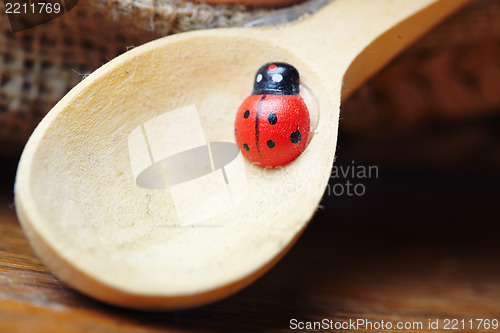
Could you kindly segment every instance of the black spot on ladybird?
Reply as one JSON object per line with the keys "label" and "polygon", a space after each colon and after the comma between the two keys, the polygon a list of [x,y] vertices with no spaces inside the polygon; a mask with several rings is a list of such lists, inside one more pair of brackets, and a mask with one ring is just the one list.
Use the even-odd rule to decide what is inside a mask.
{"label": "black spot on ladybird", "polygon": [[275,125],[277,122],[277,117],[275,113],[271,112],[268,116],[268,120],[271,125]]}
{"label": "black spot on ladybird", "polygon": [[235,127],[234,132],[234,134],[237,135],[237,129]]}
{"label": "black spot on ladybird", "polygon": [[298,125],[297,127],[297,130],[293,132],[292,133],[290,136],[290,141],[293,143],[300,143],[301,141],[301,134],[298,129]]}
{"label": "black spot on ladybird", "polygon": [[275,146],[275,142],[272,140],[268,140],[267,142],[267,146],[270,148],[274,148]]}
{"label": "black spot on ladybird", "polygon": [[244,117],[245,119],[249,117],[250,115],[249,109],[248,111],[247,109],[244,113]]}
{"label": "black spot on ladybird", "polygon": [[247,151],[249,151],[249,147],[248,144],[244,143],[246,144],[243,144],[243,148]]}

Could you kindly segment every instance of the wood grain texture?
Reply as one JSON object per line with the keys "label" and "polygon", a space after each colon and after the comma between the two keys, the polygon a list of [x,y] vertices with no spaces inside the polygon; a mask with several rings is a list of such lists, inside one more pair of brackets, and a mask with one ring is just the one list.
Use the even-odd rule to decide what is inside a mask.
{"label": "wood grain texture", "polygon": [[[198,332],[245,331],[287,332],[290,318],[305,320],[343,320],[365,318],[372,320],[421,321],[449,318],[498,318],[500,311],[500,245],[497,238],[500,227],[496,223],[499,177],[474,170],[463,171],[454,175],[446,170],[427,171],[379,165],[380,177],[366,182],[367,195],[359,198],[326,196],[311,225],[297,244],[282,261],[259,281],[228,299],[195,310],[151,313],[127,310],[109,306],[82,295],[57,280],[36,258],[24,237],[15,215],[10,194],[12,178],[4,173],[9,181],[2,185],[0,217],[0,332]],[[337,165],[348,165],[356,153],[343,150]]]}

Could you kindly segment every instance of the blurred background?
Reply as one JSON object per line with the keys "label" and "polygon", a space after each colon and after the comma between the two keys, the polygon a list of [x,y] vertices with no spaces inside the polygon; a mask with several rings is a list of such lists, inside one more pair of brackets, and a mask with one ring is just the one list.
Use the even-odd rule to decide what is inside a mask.
{"label": "blurred background", "polygon": [[[227,5],[169,1],[88,0],[80,3],[66,15],[40,26],[12,34],[6,14],[0,17],[0,194],[2,206],[0,210],[0,327],[13,328],[20,324],[7,318],[14,316],[25,320],[24,325],[50,325],[55,322],[62,331],[83,330],[89,325],[99,331],[175,330],[218,331],[229,328],[234,331],[287,330],[290,317],[305,320],[368,318],[375,320],[405,320],[493,318],[500,313],[500,229],[499,223],[500,193],[500,3],[496,0],[477,0],[438,26],[395,59],[342,103],[339,137],[335,166],[337,171],[374,166],[378,172],[368,177],[353,175],[333,177],[319,210],[302,238],[283,261],[256,283],[229,299],[200,309],[163,314],[140,314],[101,304],[68,288],[54,278],[35,257],[25,239],[15,217],[12,190],[18,158],[26,141],[38,122],[65,93],[95,69],[128,49],[164,35],[194,29],[248,25],[277,13],[282,16],[284,10],[233,4]],[[334,192],[334,185],[349,182],[364,191],[362,195]],[[314,9],[322,3],[309,1],[291,9],[292,13]]]}

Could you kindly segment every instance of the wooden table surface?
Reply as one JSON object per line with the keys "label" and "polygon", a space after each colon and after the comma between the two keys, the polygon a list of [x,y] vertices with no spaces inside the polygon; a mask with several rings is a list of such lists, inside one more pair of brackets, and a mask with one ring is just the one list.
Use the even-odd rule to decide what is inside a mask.
{"label": "wooden table surface", "polygon": [[[377,165],[380,177],[369,180],[358,180],[366,187],[366,195],[359,197],[327,195],[321,208],[298,243],[279,264],[254,284],[233,296],[214,304],[192,310],[150,313],[123,309],[101,303],[83,295],[57,280],[33,253],[16,218],[12,196],[12,186],[15,161],[2,161],[3,175],[0,184],[0,332],[152,332],[289,331],[290,319],[295,318],[300,321],[366,319],[373,321],[423,322],[425,332],[428,320],[441,320],[441,333],[445,319],[500,319],[500,250],[498,216],[500,178],[493,173],[464,168],[460,171]],[[349,165],[351,157],[341,144],[337,165]],[[482,331],[477,329],[466,329],[459,332]],[[359,328],[357,332],[378,331]]]}

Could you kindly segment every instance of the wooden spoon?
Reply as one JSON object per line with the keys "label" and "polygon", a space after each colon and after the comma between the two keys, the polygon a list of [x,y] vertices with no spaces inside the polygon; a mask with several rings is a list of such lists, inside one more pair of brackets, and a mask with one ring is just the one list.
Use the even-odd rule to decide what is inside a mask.
{"label": "wooden spoon", "polygon": [[[328,183],[335,152],[341,95],[347,95],[402,49],[446,16],[465,4],[467,0],[335,0],[315,15],[284,27],[229,29],[185,33],[157,40],[136,48],[102,66],[73,89],[54,107],[38,126],[25,148],[19,166],[15,189],[15,199],[18,216],[33,247],[43,261],[59,278],[80,291],[106,302],[128,307],[172,309],[196,306],[222,298],[248,285],[275,264],[294,243],[313,215]],[[251,90],[254,73],[261,65],[270,61],[286,61],[298,68],[302,80],[318,101],[320,115],[315,135],[302,155],[284,168],[263,169],[246,164],[248,193],[243,201],[211,220],[212,227],[179,227],[169,191],[140,188],[134,181],[127,144],[128,135],[148,120],[172,110],[192,104],[196,105],[207,141],[234,141],[234,119],[237,108]],[[192,195],[210,196],[206,191]]]}

